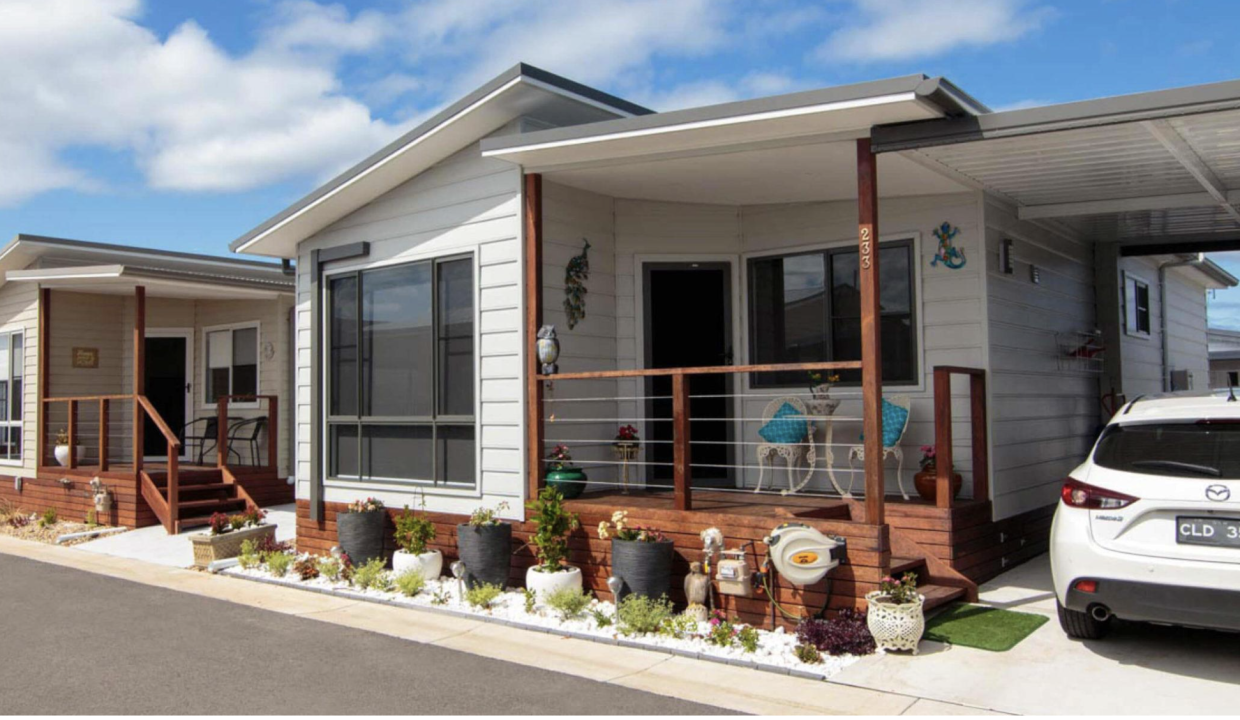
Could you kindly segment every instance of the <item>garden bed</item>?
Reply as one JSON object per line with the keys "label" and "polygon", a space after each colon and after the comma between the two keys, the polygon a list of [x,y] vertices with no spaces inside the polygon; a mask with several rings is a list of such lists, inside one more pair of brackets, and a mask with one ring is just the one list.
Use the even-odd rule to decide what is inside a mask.
{"label": "garden bed", "polygon": [[[126,531],[126,528],[109,528],[98,524],[92,525],[86,523],[57,520],[53,522],[40,522],[42,517],[17,510],[0,511],[0,534],[31,541],[68,546],[88,542],[95,539],[93,531],[107,531],[110,535]],[[83,533],[87,534],[67,539],[59,544],[57,539],[67,535],[77,535]]]}
{"label": "garden bed", "polygon": [[[826,679],[860,658],[852,655],[831,656],[823,653],[819,664],[803,663],[793,652],[798,643],[796,635],[781,628],[772,631],[758,630],[758,645],[752,652],[744,650],[736,640],[726,647],[707,641],[713,626],[708,622],[699,623],[680,638],[658,633],[626,634],[617,629],[615,604],[594,599],[578,617],[565,620],[541,601],[534,604],[533,612],[526,612],[526,595],[519,589],[505,591],[486,609],[472,607],[460,597],[457,580],[447,577],[427,581],[425,588],[414,597],[406,597],[398,592],[356,588],[344,581],[332,581],[322,577],[302,581],[293,571],[278,578],[262,566],[247,569],[239,566],[223,570],[225,575],[397,606],[440,612],[510,625],[526,629],[607,643],[666,652],[673,654],[814,679]],[[600,626],[595,614],[611,619],[611,624]]]}

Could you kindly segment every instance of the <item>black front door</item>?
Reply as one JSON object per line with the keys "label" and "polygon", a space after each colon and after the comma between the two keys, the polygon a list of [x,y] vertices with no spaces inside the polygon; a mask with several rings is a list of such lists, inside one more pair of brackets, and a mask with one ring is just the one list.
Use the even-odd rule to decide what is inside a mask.
{"label": "black front door", "polygon": [[[728,263],[697,263],[648,263],[643,266],[644,284],[645,363],[647,368],[675,368],[732,365],[731,270]],[[692,483],[694,487],[732,486],[732,451],[731,374],[692,375],[689,382]],[[659,486],[671,485],[673,475],[673,437],[671,393],[671,377],[655,377],[648,380],[648,417],[663,419],[647,423],[649,461],[659,464],[649,466],[647,484]]]}
{"label": "black front door", "polygon": [[[186,375],[187,341],[184,337],[146,337],[145,342],[145,394],[171,429],[182,434],[186,413],[188,379]],[[144,439],[144,455],[151,457],[162,457],[167,455],[167,443],[162,433],[148,417],[145,422]]]}

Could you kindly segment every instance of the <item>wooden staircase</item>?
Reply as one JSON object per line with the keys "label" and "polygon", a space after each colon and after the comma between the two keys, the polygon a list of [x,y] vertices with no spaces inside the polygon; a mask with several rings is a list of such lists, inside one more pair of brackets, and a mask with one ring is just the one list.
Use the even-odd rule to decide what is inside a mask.
{"label": "wooden staircase", "polygon": [[[179,473],[177,510],[174,522],[174,532],[180,532],[185,529],[207,525],[211,515],[218,512],[228,514],[243,512],[247,506],[247,500],[240,495],[244,492],[238,484],[226,482],[222,470],[211,468],[200,469],[180,468]],[[156,489],[166,505],[168,502],[168,472],[160,470],[148,473]]]}
{"label": "wooden staircase", "polygon": [[907,572],[913,572],[917,574],[918,589],[925,596],[924,610],[928,612],[933,609],[958,600],[967,600],[969,591],[968,587],[939,584],[932,577],[925,558],[914,558],[892,557],[890,574],[894,577],[899,578]]}

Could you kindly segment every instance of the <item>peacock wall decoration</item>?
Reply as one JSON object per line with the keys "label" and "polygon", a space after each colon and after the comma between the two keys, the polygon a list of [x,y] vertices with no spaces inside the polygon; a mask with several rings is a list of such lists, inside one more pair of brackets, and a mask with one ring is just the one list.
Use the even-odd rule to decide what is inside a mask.
{"label": "peacock wall decoration", "polygon": [[565,278],[565,293],[564,308],[567,319],[568,329],[572,329],[586,316],[585,303],[585,297],[588,291],[584,282],[589,278],[589,266],[588,251],[591,246],[588,239],[583,238],[584,246],[581,253],[571,258],[566,265]]}

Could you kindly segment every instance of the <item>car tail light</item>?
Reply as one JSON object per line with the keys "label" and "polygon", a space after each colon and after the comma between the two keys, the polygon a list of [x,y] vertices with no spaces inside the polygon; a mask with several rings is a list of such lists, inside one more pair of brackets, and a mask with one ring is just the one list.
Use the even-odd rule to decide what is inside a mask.
{"label": "car tail light", "polygon": [[1121,493],[1092,486],[1069,477],[1065,482],[1061,494],[1061,499],[1067,506],[1088,509],[1119,509],[1136,502],[1138,498]]}
{"label": "car tail light", "polygon": [[1097,592],[1097,581],[1093,580],[1078,580],[1073,585],[1074,589],[1087,594],[1093,594]]}

